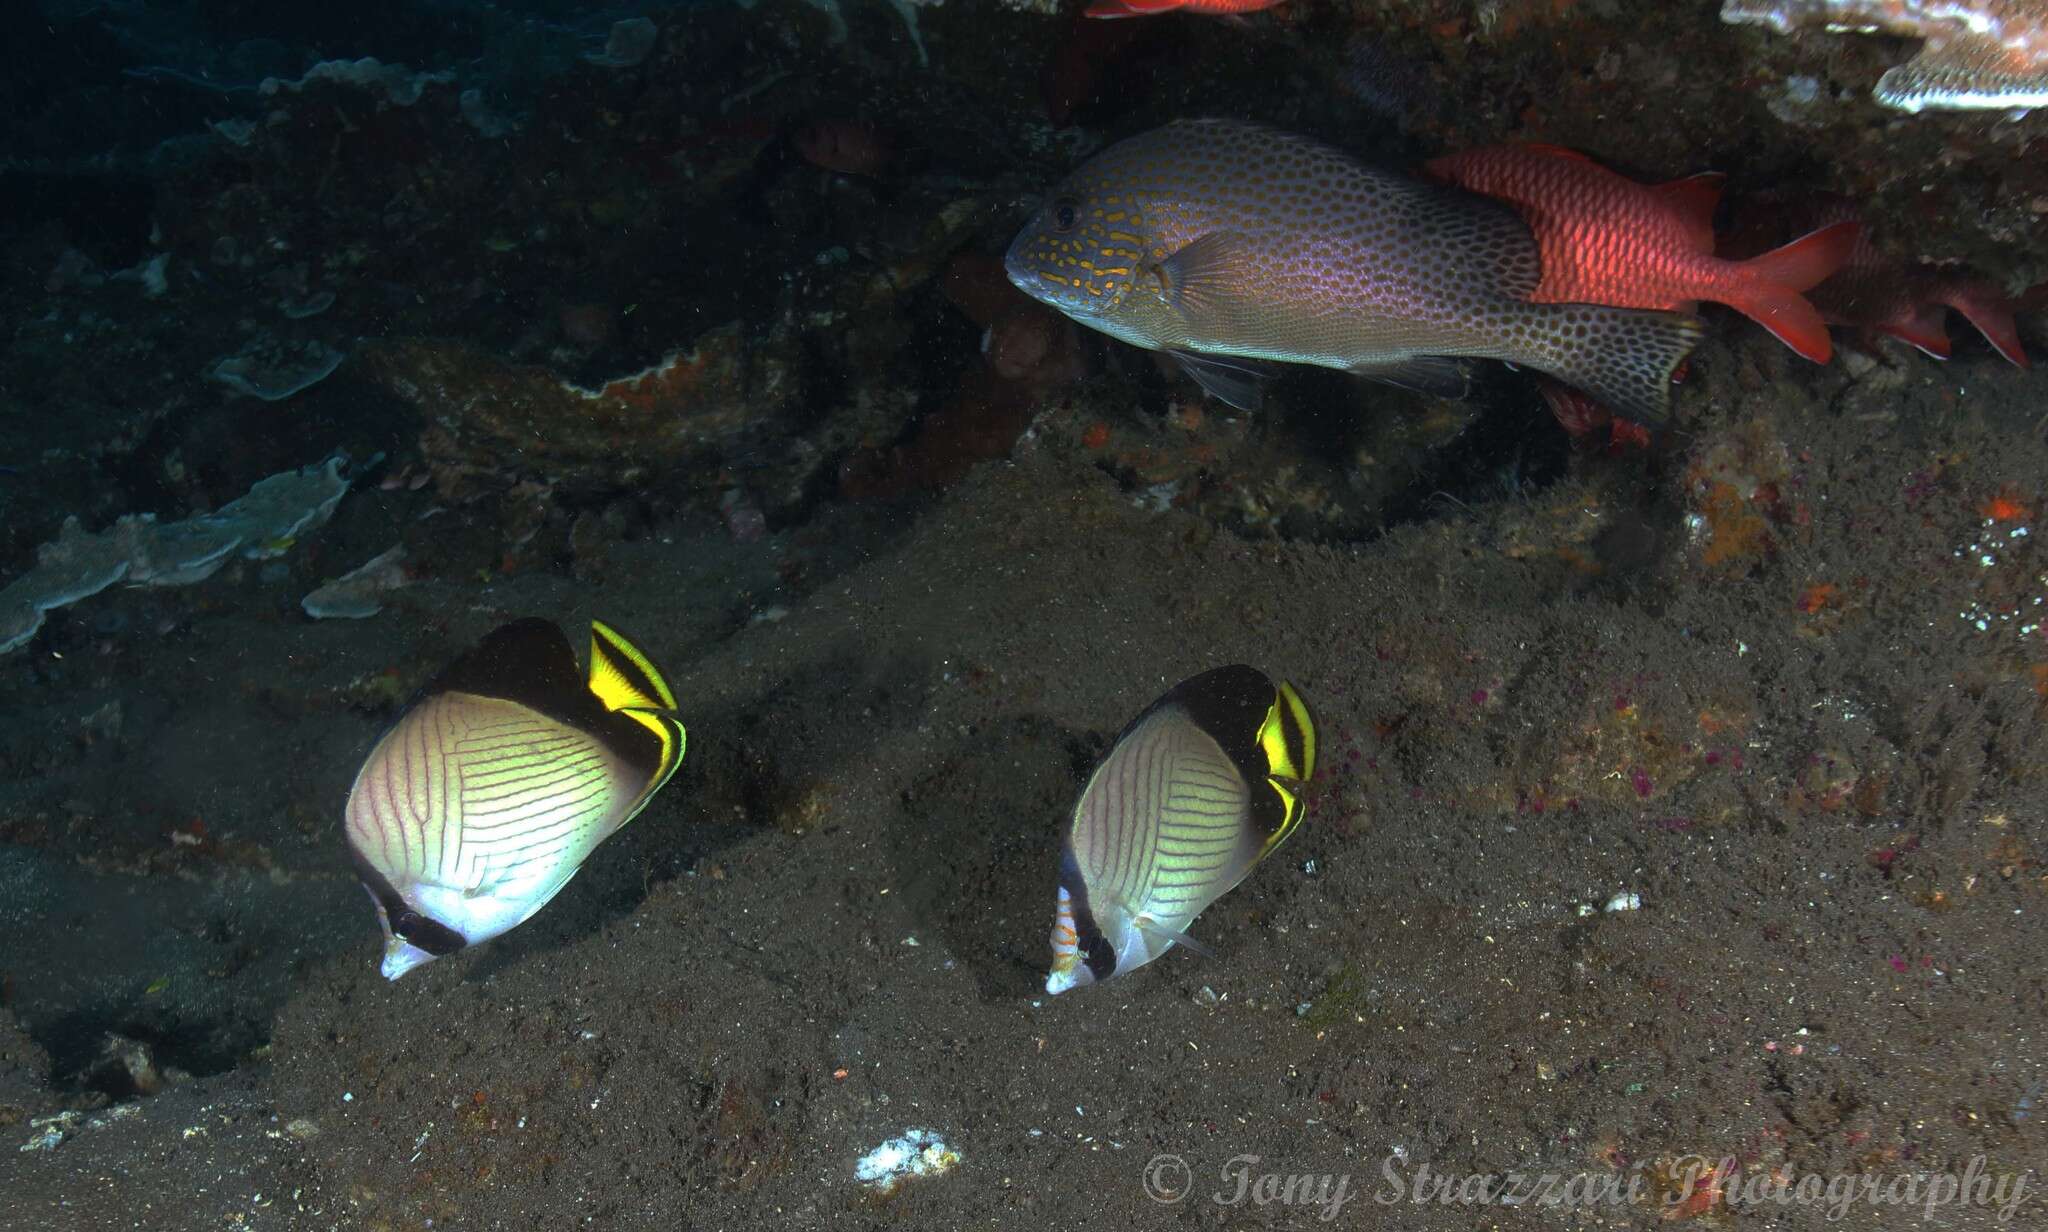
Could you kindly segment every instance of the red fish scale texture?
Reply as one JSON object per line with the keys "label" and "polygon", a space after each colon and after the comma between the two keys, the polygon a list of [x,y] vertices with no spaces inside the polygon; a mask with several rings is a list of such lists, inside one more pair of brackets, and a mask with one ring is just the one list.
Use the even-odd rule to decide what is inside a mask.
{"label": "red fish scale texture", "polygon": [[1731,267],[1700,247],[1693,223],[1650,188],[1582,159],[1509,147],[1496,147],[1433,160],[1428,169],[1452,183],[1517,205],[1533,231],[1542,255],[1543,277],[1531,298],[1538,302],[1588,302],[1640,308],[1676,309],[1699,299],[1718,300],[1731,278]]}

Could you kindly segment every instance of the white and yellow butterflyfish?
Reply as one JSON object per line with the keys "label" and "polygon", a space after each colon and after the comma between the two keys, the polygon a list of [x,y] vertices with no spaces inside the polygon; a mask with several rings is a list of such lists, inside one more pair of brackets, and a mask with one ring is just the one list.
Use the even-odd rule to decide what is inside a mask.
{"label": "white and yellow butterflyfish", "polygon": [[1197,675],[1170,689],[1126,727],[1093,773],[1075,808],[1062,856],[1047,992],[1055,994],[1143,966],[1177,943],[1200,949],[1185,932],[1198,914],[1235,886],[1294,830],[1304,813],[1300,787],[1312,777],[1316,752],[1313,720],[1294,687],[1238,664]]}
{"label": "white and yellow butterflyfish", "polygon": [[594,621],[587,681],[564,632],[550,620],[529,618],[501,626],[435,678],[375,745],[355,779],[346,807],[346,835],[359,877],[375,902],[387,942],[380,971],[389,980],[425,963],[502,934],[531,917],[568,883],[595,848],[639,813],[679,766],[687,741],[673,694],[648,658],[610,626]]}

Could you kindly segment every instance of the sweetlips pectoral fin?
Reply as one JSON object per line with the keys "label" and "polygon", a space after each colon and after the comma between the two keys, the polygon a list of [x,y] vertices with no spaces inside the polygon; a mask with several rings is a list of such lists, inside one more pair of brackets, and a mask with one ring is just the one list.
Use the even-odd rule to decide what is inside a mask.
{"label": "sweetlips pectoral fin", "polygon": [[1362,378],[1388,384],[1420,394],[1454,400],[1462,399],[1470,393],[1472,375],[1471,366],[1459,358],[1443,356],[1412,356],[1398,361],[1354,364],[1348,371]]}
{"label": "sweetlips pectoral fin", "polygon": [[1184,373],[1196,381],[1204,391],[1236,409],[1249,412],[1259,411],[1263,399],[1262,382],[1276,375],[1268,367],[1253,361],[1181,351],[1169,351],[1169,355]]}
{"label": "sweetlips pectoral fin", "polygon": [[1195,240],[1154,266],[1160,297],[1197,327],[1214,321],[1243,299],[1250,273],[1248,240],[1241,233],[1227,230],[1212,232]]}

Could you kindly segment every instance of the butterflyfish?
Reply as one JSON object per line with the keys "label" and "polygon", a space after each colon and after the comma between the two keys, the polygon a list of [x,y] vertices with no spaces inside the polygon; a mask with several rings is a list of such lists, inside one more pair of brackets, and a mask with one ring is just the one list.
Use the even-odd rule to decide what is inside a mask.
{"label": "butterflyfish", "polygon": [[529,617],[497,628],[429,683],[373,748],[354,781],[346,806],[346,833],[356,871],[375,903],[386,941],[380,972],[391,981],[418,966],[503,934],[534,915],[571,880],[594,849],[638,814],[675,772],[687,745],[674,696],[651,661],[616,630],[593,620],[588,678],[583,677],[566,634],[554,622]]}
{"label": "butterflyfish", "polygon": [[1311,714],[1293,686],[1245,665],[1208,670],[1175,686],[1128,724],[1091,776],[1076,805],[1063,849],[1047,993],[1056,994],[1149,964],[1177,943],[1207,952],[1185,932],[1197,915],[1236,885],[1298,826],[1303,815],[1302,786],[1313,776],[1316,738]]}

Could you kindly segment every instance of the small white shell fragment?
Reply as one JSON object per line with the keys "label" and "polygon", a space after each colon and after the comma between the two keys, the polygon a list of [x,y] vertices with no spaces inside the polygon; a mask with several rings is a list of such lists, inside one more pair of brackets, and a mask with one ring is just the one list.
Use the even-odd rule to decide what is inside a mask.
{"label": "small white shell fragment", "polygon": [[1604,904],[1604,910],[1608,913],[1626,912],[1639,910],[1643,904],[1639,894],[1632,892],[1622,892],[1614,895]]}
{"label": "small white shell fragment", "polygon": [[889,1194],[905,1179],[913,1177],[934,1177],[943,1175],[959,1163],[961,1156],[934,1130],[909,1127],[901,1137],[889,1140],[859,1159],[855,1166],[855,1178],[879,1193]]}
{"label": "small white shell fragment", "polygon": [[70,1109],[52,1116],[31,1119],[30,1126],[37,1132],[19,1147],[19,1152],[47,1151],[55,1150],[83,1120],[83,1115]]}

